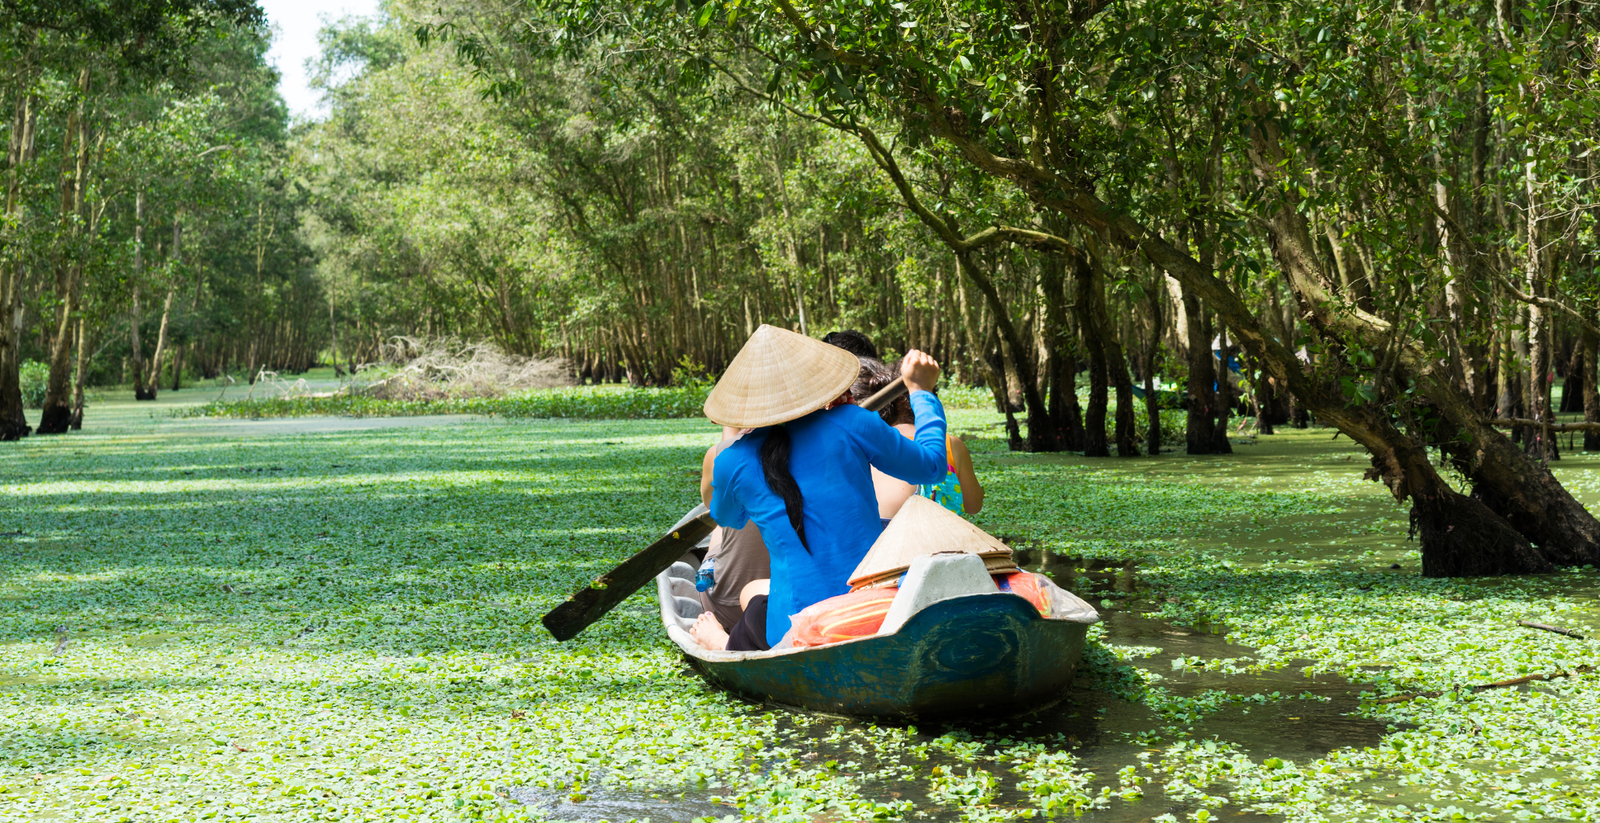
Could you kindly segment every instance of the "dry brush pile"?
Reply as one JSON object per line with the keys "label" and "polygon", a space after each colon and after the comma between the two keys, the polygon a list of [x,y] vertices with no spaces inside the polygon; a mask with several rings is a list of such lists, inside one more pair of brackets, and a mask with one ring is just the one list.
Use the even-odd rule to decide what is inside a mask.
{"label": "dry brush pile", "polygon": [[378,362],[360,367],[356,378],[345,391],[360,396],[386,400],[419,401],[477,397],[498,397],[512,391],[573,385],[575,381],[569,363],[557,358],[526,357],[507,353],[491,342],[467,342],[451,338],[427,338],[395,336],[380,347]]}

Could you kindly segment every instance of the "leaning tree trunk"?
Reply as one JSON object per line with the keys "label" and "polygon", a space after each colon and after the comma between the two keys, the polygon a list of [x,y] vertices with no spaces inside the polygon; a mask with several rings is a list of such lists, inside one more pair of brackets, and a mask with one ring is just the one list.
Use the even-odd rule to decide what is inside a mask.
{"label": "leaning tree trunk", "polygon": [[76,277],[68,273],[61,306],[57,332],[54,337],[45,397],[40,423],[37,430],[38,434],[62,434],[70,429],[72,417],[71,376],[71,357],[73,348],[74,314],[76,310],[77,288]]}
{"label": "leaning tree trunk", "polygon": [[1473,495],[1539,549],[1539,554],[1551,563],[1562,566],[1600,564],[1600,523],[1556,480],[1543,461],[1525,452],[1473,410],[1469,399],[1440,375],[1425,374],[1422,383],[1425,393],[1448,423],[1457,428],[1458,435],[1440,444],[1454,466],[1472,485]]}
{"label": "leaning tree trunk", "polygon": [[[1437,358],[1408,350],[1397,367],[1399,382],[1414,380],[1454,433],[1436,431],[1441,448],[1473,486],[1473,497],[1453,496],[1429,465],[1423,447],[1388,424],[1388,410],[1375,402],[1350,406],[1339,392],[1326,385],[1311,384],[1300,369],[1285,370],[1293,390],[1317,415],[1363,443],[1374,456],[1375,472],[1402,500],[1412,497],[1414,525],[1421,534],[1425,574],[1451,576],[1549,571],[1554,566],[1600,562],[1600,524],[1555,479],[1546,467],[1516,447],[1479,415]],[[1388,331],[1384,321],[1341,302],[1330,287],[1294,195],[1289,192],[1267,221],[1273,255],[1292,285],[1303,313],[1322,337],[1338,339],[1345,334],[1375,344]],[[1262,104],[1251,137],[1250,161],[1259,180],[1276,191],[1287,162],[1279,145],[1275,109]],[[1230,319],[1244,329],[1252,319],[1240,304]],[[1365,428],[1352,419],[1357,410],[1366,414]]]}
{"label": "leaning tree trunk", "polygon": [[979,290],[993,314],[996,327],[1018,373],[1017,378],[1022,391],[1028,431],[1025,443],[1026,450],[1034,452],[1058,449],[1055,439],[1047,436],[1050,426],[1048,418],[1049,411],[1040,392],[1034,365],[1026,350],[1024,341],[1011,317],[1009,310],[989,276],[975,261],[970,250],[955,254],[961,271]]}
{"label": "leaning tree trunk", "polygon": [[[1002,374],[990,361],[988,355],[992,336],[996,333],[993,327],[983,322],[981,318],[982,312],[973,310],[969,302],[965,286],[965,279],[956,277],[956,288],[964,334],[970,359],[980,371],[994,399],[996,411],[1005,415],[1009,443],[1014,451],[1022,447],[1020,429],[1006,402],[1006,391]],[[980,325],[984,328],[981,337],[979,331]]]}

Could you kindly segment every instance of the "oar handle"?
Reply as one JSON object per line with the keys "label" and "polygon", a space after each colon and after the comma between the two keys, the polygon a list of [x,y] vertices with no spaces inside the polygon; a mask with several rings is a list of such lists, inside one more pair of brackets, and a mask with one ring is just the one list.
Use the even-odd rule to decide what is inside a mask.
{"label": "oar handle", "polygon": [[887,406],[902,394],[907,392],[904,377],[900,376],[895,378],[892,382],[859,404],[868,411],[878,411]]}

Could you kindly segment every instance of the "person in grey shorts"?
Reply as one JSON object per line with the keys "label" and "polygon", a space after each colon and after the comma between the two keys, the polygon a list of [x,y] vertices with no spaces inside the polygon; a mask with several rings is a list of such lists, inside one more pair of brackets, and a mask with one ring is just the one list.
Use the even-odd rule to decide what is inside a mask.
{"label": "person in grey shorts", "polygon": [[[770,562],[767,548],[758,527],[752,520],[739,530],[720,526],[714,531],[706,559],[715,558],[713,585],[709,590],[698,592],[702,606],[713,614],[724,631],[730,631],[743,615],[739,597],[747,584],[770,577]],[[701,485],[702,501],[710,503],[712,468],[717,455],[737,440],[745,432],[724,426],[724,439],[710,448],[704,458]]]}

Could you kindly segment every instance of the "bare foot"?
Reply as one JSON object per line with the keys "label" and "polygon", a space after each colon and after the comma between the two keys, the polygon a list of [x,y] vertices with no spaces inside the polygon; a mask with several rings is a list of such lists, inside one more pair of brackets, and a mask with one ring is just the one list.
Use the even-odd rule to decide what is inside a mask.
{"label": "bare foot", "polygon": [[725,650],[730,637],[710,610],[702,613],[690,629],[691,636],[704,648],[711,650]]}

